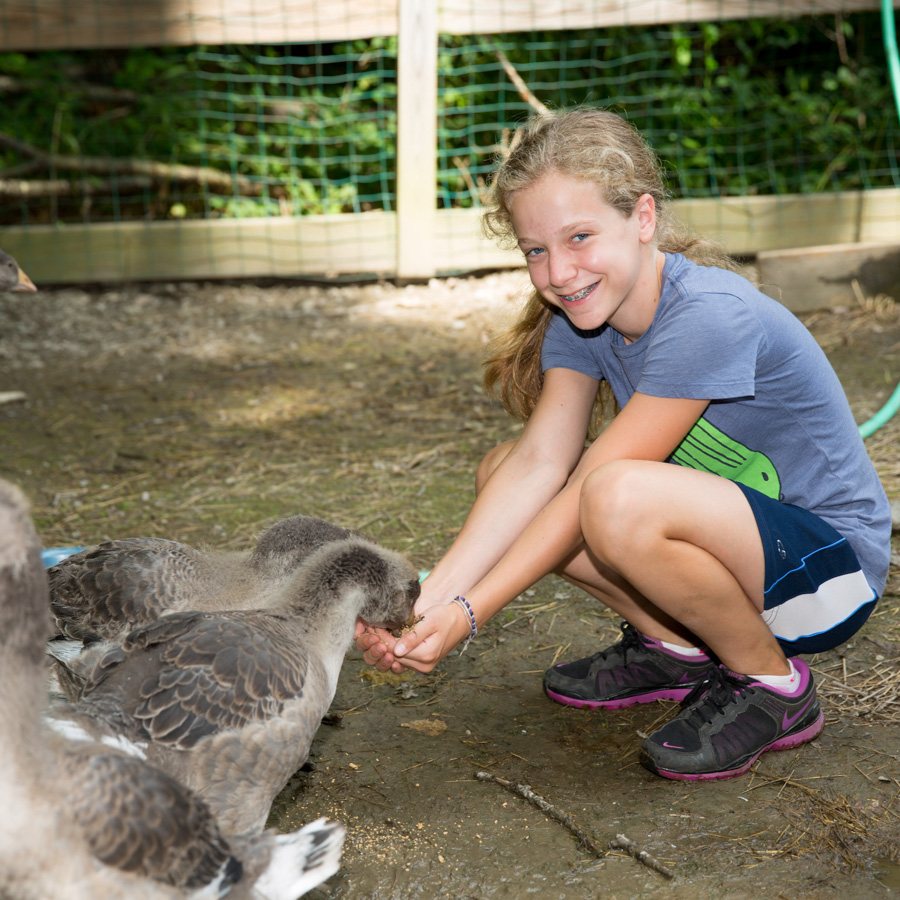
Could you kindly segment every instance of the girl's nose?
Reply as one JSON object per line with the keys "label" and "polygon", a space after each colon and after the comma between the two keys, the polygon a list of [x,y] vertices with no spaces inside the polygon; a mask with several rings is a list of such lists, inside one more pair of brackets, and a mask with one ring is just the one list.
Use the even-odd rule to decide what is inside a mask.
{"label": "girl's nose", "polygon": [[569,285],[577,273],[577,269],[570,255],[564,251],[558,251],[548,255],[548,275],[550,286],[556,290],[561,289]]}

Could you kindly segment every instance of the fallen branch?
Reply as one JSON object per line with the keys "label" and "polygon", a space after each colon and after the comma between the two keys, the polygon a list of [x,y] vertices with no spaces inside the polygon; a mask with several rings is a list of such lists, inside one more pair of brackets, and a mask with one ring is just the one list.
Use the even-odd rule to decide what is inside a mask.
{"label": "fallen branch", "polygon": [[[139,96],[134,90],[95,84],[78,82],[69,82],[67,86],[68,91],[93,101],[104,102],[127,103],[132,104],[138,102]],[[13,93],[22,93],[35,91],[47,87],[41,81],[19,79],[12,76],[0,76],[0,92]]]}
{"label": "fallen branch", "polygon": [[153,179],[205,184],[212,188],[230,192],[236,189],[244,196],[257,196],[261,194],[263,185],[241,175],[234,175],[210,168],[129,158],[85,157],[50,153],[0,131],[0,146],[17,152],[54,170],[76,171],[85,174],[104,175],[141,176]]}
{"label": "fallen branch", "polygon": [[549,108],[545,105],[534,95],[505,54],[501,49],[495,47],[494,52],[498,60],[519,94],[535,111],[542,115],[550,114]]}
{"label": "fallen branch", "polygon": [[[529,785],[516,783],[484,771],[475,772],[476,780],[492,781],[514,794],[523,798],[569,830],[579,841],[584,846],[597,857],[602,859],[607,855],[605,850],[579,827],[573,818],[534,792]],[[666,867],[632,841],[623,835],[618,835],[615,839],[609,843],[609,848],[623,850],[649,868],[667,878],[673,878],[673,873]]]}
{"label": "fallen branch", "polygon": [[115,179],[115,183],[105,179],[55,179],[51,180],[0,178],[0,196],[25,198],[30,197],[57,197],[88,194],[108,193],[114,189],[119,193],[131,192],[145,189],[153,185],[153,180],[147,177],[136,176]]}
{"label": "fallen branch", "polygon": [[532,791],[529,785],[515,783],[501,777],[483,771],[475,772],[476,779],[484,781],[492,781],[513,793],[527,800],[535,806],[568,829],[585,846],[598,858],[606,857],[606,851],[601,847],[580,828],[570,816],[555,807],[543,798]]}

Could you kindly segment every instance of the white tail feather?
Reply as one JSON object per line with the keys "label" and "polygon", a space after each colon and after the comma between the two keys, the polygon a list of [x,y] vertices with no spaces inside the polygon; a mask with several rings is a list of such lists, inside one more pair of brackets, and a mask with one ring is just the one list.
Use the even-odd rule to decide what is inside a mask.
{"label": "white tail feather", "polygon": [[295,900],[336,873],[339,869],[345,830],[342,824],[321,818],[292,833],[277,836],[270,862],[266,870],[255,882],[254,891],[261,898],[268,900]]}

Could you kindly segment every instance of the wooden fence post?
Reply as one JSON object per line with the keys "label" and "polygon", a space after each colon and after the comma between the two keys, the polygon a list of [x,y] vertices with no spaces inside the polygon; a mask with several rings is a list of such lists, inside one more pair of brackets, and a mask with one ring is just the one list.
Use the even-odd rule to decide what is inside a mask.
{"label": "wooden fence post", "polygon": [[398,0],[398,101],[396,233],[397,239],[396,275],[399,281],[429,278],[436,272],[434,248],[437,178],[437,0]]}

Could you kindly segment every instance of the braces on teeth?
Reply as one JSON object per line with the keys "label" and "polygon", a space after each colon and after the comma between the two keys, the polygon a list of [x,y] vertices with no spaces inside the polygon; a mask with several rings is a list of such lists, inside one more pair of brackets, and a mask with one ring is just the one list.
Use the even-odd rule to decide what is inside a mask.
{"label": "braces on teeth", "polygon": [[592,290],[596,283],[589,285],[588,286],[572,295],[564,295],[563,299],[569,301],[576,301],[581,299],[585,296]]}

